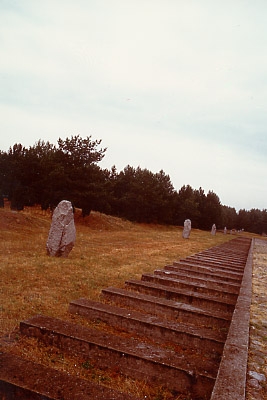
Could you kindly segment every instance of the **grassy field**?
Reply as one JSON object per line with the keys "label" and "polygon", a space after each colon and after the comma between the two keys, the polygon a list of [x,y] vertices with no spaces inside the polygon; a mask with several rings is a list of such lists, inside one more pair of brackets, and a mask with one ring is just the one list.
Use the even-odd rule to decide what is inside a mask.
{"label": "grassy field", "polygon": [[[127,279],[140,279],[143,272],[151,272],[181,258],[232,239],[233,236],[220,233],[214,236],[207,232],[192,229],[190,239],[182,239],[182,227],[161,226],[137,224],[95,212],[83,219],[79,211],[74,212],[77,234],[75,246],[67,258],[57,258],[46,256],[46,242],[51,222],[51,214],[42,212],[39,208],[25,210],[21,212],[13,212],[8,208],[0,209],[0,263],[1,281],[0,304],[0,337],[5,338],[1,344],[5,350],[71,373],[75,372],[87,379],[93,379],[131,393],[142,398],[160,400],[174,399],[171,394],[158,388],[153,390],[128,379],[122,381],[121,377],[103,376],[100,371],[89,370],[82,360],[78,369],[76,362],[69,357],[64,358],[53,349],[45,349],[33,339],[21,338],[18,330],[19,322],[37,314],[42,314],[62,318],[80,323],[84,322],[68,314],[68,305],[70,301],[83,297],[98,300],[103,288],[111,286],[122,287]],[[9,342],[8,338],[14,338],[14,334],[17,339]]]}
{"label": "grassy field", "polygon": [[182,238],[182,227],[167,227],[135,224],[116,218],[94,212],[88,217],[83,219],[78,211],[75,216],[77,235],[75,246],[68,258],[47,257],[45,248],[52,217],[48,214],[44,215],[40,209],[31,209],[21,212],[13,212],[6,208],[0,210],[0,257],[1,279],[1,313],[0,336],[13,331],[20,321],[33,315],[39,313],[61,317],[66,316],[69,301],[82,297],[97,299],[102,289],[110,286],[123,287],[125,280],[130,279],[139,279],[142,273],[152,271],[187,255],[192,254],[230,239],[230,235],[218,234],[214,237],[208,232],[192,230],[189,240]]}

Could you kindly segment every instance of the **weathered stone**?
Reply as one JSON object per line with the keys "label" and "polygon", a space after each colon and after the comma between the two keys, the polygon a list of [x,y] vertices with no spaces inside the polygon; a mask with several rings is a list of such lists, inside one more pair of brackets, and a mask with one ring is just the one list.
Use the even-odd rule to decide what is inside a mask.
{"label": "weathered stone", "polygon": [[182,238],[189,238],[191,230],[191,221],[190,219],[186,219],[184,222],[184,227],[182,236],[184,237]]}
{"label": "weathered stone", "polygon": [[266,380],[266,378],[264,374],[258,373],[255,371],[249,371],[248,373],[251,378],[255,379],[259,382],[265,382]]}
{"label": "weathered stone", "polygon": [[54,211],[52,218],[52,221],[47,242],[46,244],[47,254],[51,256],[63,257],[67,257],[74,245],[76,237],[76,231],[74,221],[74,217],[72,203],[66,200],[62,200],[58,205]]}
{"label": "weathered stone", "polygon": [[216,226],[214,223],[212,226],[211,233],[212,235],[216,235]]}

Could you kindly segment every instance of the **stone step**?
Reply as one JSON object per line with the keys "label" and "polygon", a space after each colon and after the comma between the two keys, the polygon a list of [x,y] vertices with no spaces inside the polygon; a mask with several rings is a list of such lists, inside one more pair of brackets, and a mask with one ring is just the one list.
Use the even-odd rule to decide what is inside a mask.
{"label": "stone step", "polygon": [[167,275],[151,274],[146,273],[142,275],[141,280],[145,282],[152,282],[157,284],[175,288],[180,289],[185,289],[191,292],[206,294],[213,297],[221,299],[233,301],[235,303],[237,299],[238,294],[229,292],[219,287],[215,288],[215,287],[211,285],[207,285],[206,282],[199,283],[195,283],[191,280],[184,278],[184,279],[177,277],[176,278],[172,277],[168,277]]}
{"label": "stone step", "polygon": [[203,397],[211,394],[215,381],[218,368],[214,362],[196,354],[187,354],[185,358],[183,353],[178,353],[173,350],[150,345],[144,342],[126,337],[111,335],[101,331],[91,329],[54,318],[38,315],[20,323],[21,334],[31,337],[34,337],[48,345],[57,347],[65,353],[77,356],[88,357],[90,363],[101,369],[107,369],[111,366],[120,371],[123,375],[130,376],[135,379],[143,380],[144,376],[148,382],[161,385],[168,387],[181,393],[190,393],[196,397]]}
{"label": "stone step", "polygon": [[99,320],[117,329],[136,333],[144,336],[151,341],[159,343],[172,343],[188,349],[201,352],[221,355],[226,337],[226,332],[220,332],[206,328],[193,327],[189,325],[184,324],[173,321],[164,320],[158,317],[111,305],[82,298],[71,302],[69,306],[69,312],[80,315],[90,320],[95,321]]}
{"label": "stone step", "polygon": [[244,269],[244,265],[243,265],[239,267],[234,267],[230,265],[227,263],[217,263],[213,261],[207,259],[203,257],[186,257],[188,258],[183,258],[179,261],[184,262],[191,263],[200,265],[204,265],[210,267],[219,271],[223,271],[227,272],[229,271],[233,273],[235,273],[240,276],[241,275],[242,277]]}
{"label": "stone step", "polygon": [[237,271],[243,268],[245,261],[245,259],[241,258],[237,258],[233,259],[231,256],[225,255],[227,256],[223,256],[213,253],[207,253],[201,252],[189,257],[189,258],[192,257],[203,260],[206,260],[214,264],[218,264],[220,266],[226,266],[237,270]]}
{"label": "stone step", "polygon": [[178,273],[182,272],[194,277],[211,280],[211,279],[227,284],[231,284],[240,287],[241,283],[241,278],[237,279],[235,278],[229,277],[227,273],[215,272],[209,267],[200,266],[196,264],[182,263],[177,261],[170,265],[165,265],[164,270],[170,271]]}
{"label": "stone step", "polygon": [[223,257],[227,258],[228,257],[232,260],[234,260],[239,261],[240,259],[245,260],[246,260],[248,251],[246,249],[242,251],[238,251],[225,246],[220,245],[204,250],[203,250],[199,253],[209,255]]}
{"label": "stone step", "polygon": [[227,271],[231,271],[233,274],[234,272],[239,276],[243,274],[244,265],[241,266],[243,267],[234,267],[225,262],[223,263],[219,261],[217,262],[213,261],[206,257],[196,256],[191,256],[184,258],[180,259],[181,262],[195,263],[198,264],[213,267],[219,270],[229,272]]}
{"label": "stone step", "polygon": [[191,257],[195,257],[193,256],[206,258],[209,260],[216,262],[220,262],[223,264],[225,263],[233,266],[234,268],[237,264],[237,268],[239,266],[246,261],[247,253],[247,252],[241,254],[235,253],[236,254],[231,253],[226,249],[217,249],[217,251],[212,248],[211,249],[207,249],[191,255],[188,256]]}
{"label": "stone step", "polygon": [[247,248],[245,251],[240,252],[229,249],[225,246],[220,246],[207,249],[201,251],[201,252],[195,254],[197,255],[201,255],[224,260],[224,259],[233,262],[247,261],[246,260],[248,252]]}
{"label": "stone step", "polygon": [[179,261],[174,261],[172,265],[167,265],[168,269],[170,267],[174,269],[176,267],[179,269],[184,269],[196,272],[205,276],[213,277],[217,279],[221,279],[227,282],[231,282],[241,284],[242,278],[242,274],[232,273],[234,272],[228,271],[229,272],[224,271],[197,263],[184,261],[183,262]]}
{"label": "stone step", "polygon": [[205,326],[214,329],[221,329],[227,332],[231,319],[231,313],[222,312],[217,309],[212,311],[206,310],[187,304],[168,299],[166,299],[145,294],[118,288],[111,287],[102,290],[102,295],[104,299],[117,305],[123,307],[136,310],[158,316],[165,319],[170,319],[175,321],[197,326]]}
{"label": "stone step", "polygon": [[138,400],[137,398],[126,394],[71,375],[36,363],[8,353],[0,353],[0,398],[3,400],[91,400]]}
{"label": "stone step", "polygon": [[200,276],[200,274],[190,271],[188,272],[184,270],[180,270],[179,272],[171,271],[169,271],[165,269],[159,269],[154,271],[154,274],[168,277],[174,279],[187,279],[196,284],[201,284],[205,283],[208,286],[216,288],[221,288],[230,293],[234,293],[238,295],[240,287],[240,284],[235,284],[227,282],[212,278],[204,277]]}
{"label": "stone step", "polygon": [[218,311],[233,313],[235,305],[235,301],[220,299],[213,296],[182,289],[167,287],[163,285],[155,284],[151,282],[146,282],[135,280],[129,280],[125,282],[126,287],[130,290],[134,290],[142,293],[173,300],[178,301],[198,307],[209,310],[220,310]]}
{"label": "stone step", "polygon": [[235,248],[236,248],[237,252],[249,248],[249,247],[251,240],[250,238],[246,237],[239,236],[235,238],[234,238],[229,241],[228,241],[216,246],[217,247],[225,247],[230,249]]}
{"label": "stone step", "polygon": [[[214,247],[215,249],[225,249],[230,252],[231,251],[236,252],[236,254],[240,254],[246,253],[247,255],[250,247],[251,241],[251,239],[249,238],[245,238],[237,237],[239,238],[232,239],[229,241],[221,244]],[[213,247],[212,248],[209,249],[212,249]]]}
{"label": "stone step", "polygon": [[211,249],[208,249],[196,254],[199,254],[213,258],[218,258],[222,260],[230,260],[231,262],[240,263],[240,262],[245,263],[247,258],[247,251],[239,254],[233,250],[232,253],[228,249],[216,248]]}

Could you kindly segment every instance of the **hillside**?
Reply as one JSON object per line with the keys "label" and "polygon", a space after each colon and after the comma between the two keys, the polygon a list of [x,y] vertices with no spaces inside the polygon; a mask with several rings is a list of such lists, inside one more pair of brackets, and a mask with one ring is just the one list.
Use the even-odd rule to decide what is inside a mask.
{"label": "hillside", "polygon": [[69,301],[75,298],[84,296],[97,299],[102,288],[111,284],[121,286],[128,277],[138,277],[144,272],[148,272],[176,259],[230,239],[230,235],[225,236],[221,234],[212,237],[209,232],[203,232],[193,229],[189,240],[182,239],[182,227],[176,227],[136,224],[117,218],[95,212],[83,219],[78,209],[75,215],[77,236],[74,248],[67,259],[51,258],[47,256],[45,248],[51,221],[51,214],[42,212],[39,208],[30,208],[19,212],[15,212],[6,207],[0,210],[0,256],[3,287],[1,295],[2,309],[2,321],[0,334],[4,334],[15,328],[21,319],[38,312],[48,312],[58,316],[64,314]]}
{"label": "hillside", "polygon": [[[192,229],[189,241],[182,239],[182,227],[174,227],[138,224],[95,212],[83,219],[78,209],[75,215],[77,237],[75,246],[67,259],[47,257],[45,247],[51,221],[51,214],[43,212],[39,209],[26,209],[22,212],[14,212],[7,208],[0,209],[0,258],[2,286],[1,291],[1,318],[0,331],[2,349],[20,355],[27,351],[32,360],[55,364],[67,371],[73,368],[70,360],[63,366],[58,354],[52,354],[48,361],[41,348],[33,350],[31,340],[19,340],[18,327],[20,322],[37,314],[42,314],[82,323],[78,318],[68,314],[68,305],[70,301],[83,297],[98,300],[102,290],[108,286],[123,287],[126,279],[139,279],[142,273],[152,271],[181,258],[232,239],[232,235],[225,235],[218,233],[214,238],[210,233]],[[161,399],[172,399],[166,396]],[[84,368],[79,373],[85,373]],[[136,392],[142,390],[136,387]]]}

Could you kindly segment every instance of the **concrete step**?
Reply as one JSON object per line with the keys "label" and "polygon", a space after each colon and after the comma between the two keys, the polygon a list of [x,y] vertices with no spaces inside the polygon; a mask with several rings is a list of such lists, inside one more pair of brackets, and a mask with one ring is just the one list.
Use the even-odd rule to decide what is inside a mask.
{"label": "concrete step", "polygon": [[45,366],[36,363],[8,353],[0,353],[0,398],[3,400],[91,400],[138,400],[137,398],[97,384]]}
{"label": "concrete step", "polygon": [[102,295],[105,300],[122,307],[132,310],[132,309],[158,316],[165,319],[170,319],[175,321],[197,326],[205,326],[214,329],[222,329],[227,332],[231,319],[231,313],[227,312],[222,312],[218,310],[204,310],[198,307],[173,300],[157,297],[150,295],[113,287],[110,287],[102,290]]}
{"label": "concrete step", "polygon": [[202,277],[201,274],[195,273],[192,271],[181,270],[178,272],[173,271],[169,271],[165,269],[159,269],[154,271],[154,274],[157,275],[168,277],[172,279],[186,279],[195,284],[204,284],[209,287],[218,289],[222,289],[230,293],[236,294],[238,295],[240,287],[240,284],[236,284],[212,278],[208,277]]}
{"label": "concrete step", "polygon": [[188,349],[200,352],[209,353],[214,357],[215,354],[220,357],[227,336],[225,331],[221,332],[202,327],[196,327],[172,321],[164,320],[158,317],[128,309],[86,299],[78,299],[70,303],[69,308],[69,313],[78,314],[92,321],[101,321],[117,329],[122,330],[144,336],[151,341],[158,343],[172,343],[179,346],[184,349]]}
{"label": "concrete step", "polygon": [[218,310],[222,312],[226,312],[233,313],[235,306],[236,301],[222,299],[209,295],[195,292],[184,289],[180,289],[176,288],[168,287],[150,282],[146,282],[134,280],[129,280],[125,282],[126,287],[130,290],[134,290],[143,293],[165,298],[169,300],[173,300],[178,301],[208,310],[213,311]]}
{"label": "concrete step", "polygon": [[229,271],[223,271],[206,265],[200,264],[197,262],[189,262],[185,260],[186,261],[174,261],[172,265],[169,265],[164,268],[169,267],[171,267],[174,271],[176,266],[178,269],[181,269],[193,271],[203,275],[204,276],[213,277],[217,279],[220,279],[227,282],[231,282],[241,284],[242,276],[242,274]]}
{"label": "concrete step", "polygon": [[152,282],[157,284],[175,288],[180,289],[184,289],[193,292],[205,294],[221,299],[233,301],[235,304],[238,294],[229,292],[227,290],[219,287],[215,288],[215,287],[204,282],[199,283],[195,283],[191,280],[187,278],[169,277],[165,274],[165,275],[154,274],[150,274],[146,273],[148,274],[143,274],[141,280],[145,282]]}
{"label": "concrete step", "polygon": [[90,359],[90,363],[101,369],[108,369],[111,365],[120,371],[124,375],[128,375],[135,379],[143,380],[144,376],[148,382],[161,385],[183,393],[191,393],[196,397],[203,397],[211,394],[218,369],[216,363],[195,354],[187,354],[186,360],[183,353],[178,353],[174,350],[165,349],[157,346],[153,346],[139,340],[131,339],[127,337],[111,335],[101,331],[86,328],[77,324],[73,324],[57,319],[38,315],[20,323],[21,334],[31,337],[35,337],[47,345],[54,346],[58,348],[65,353],[78,356],[87,357]]}

